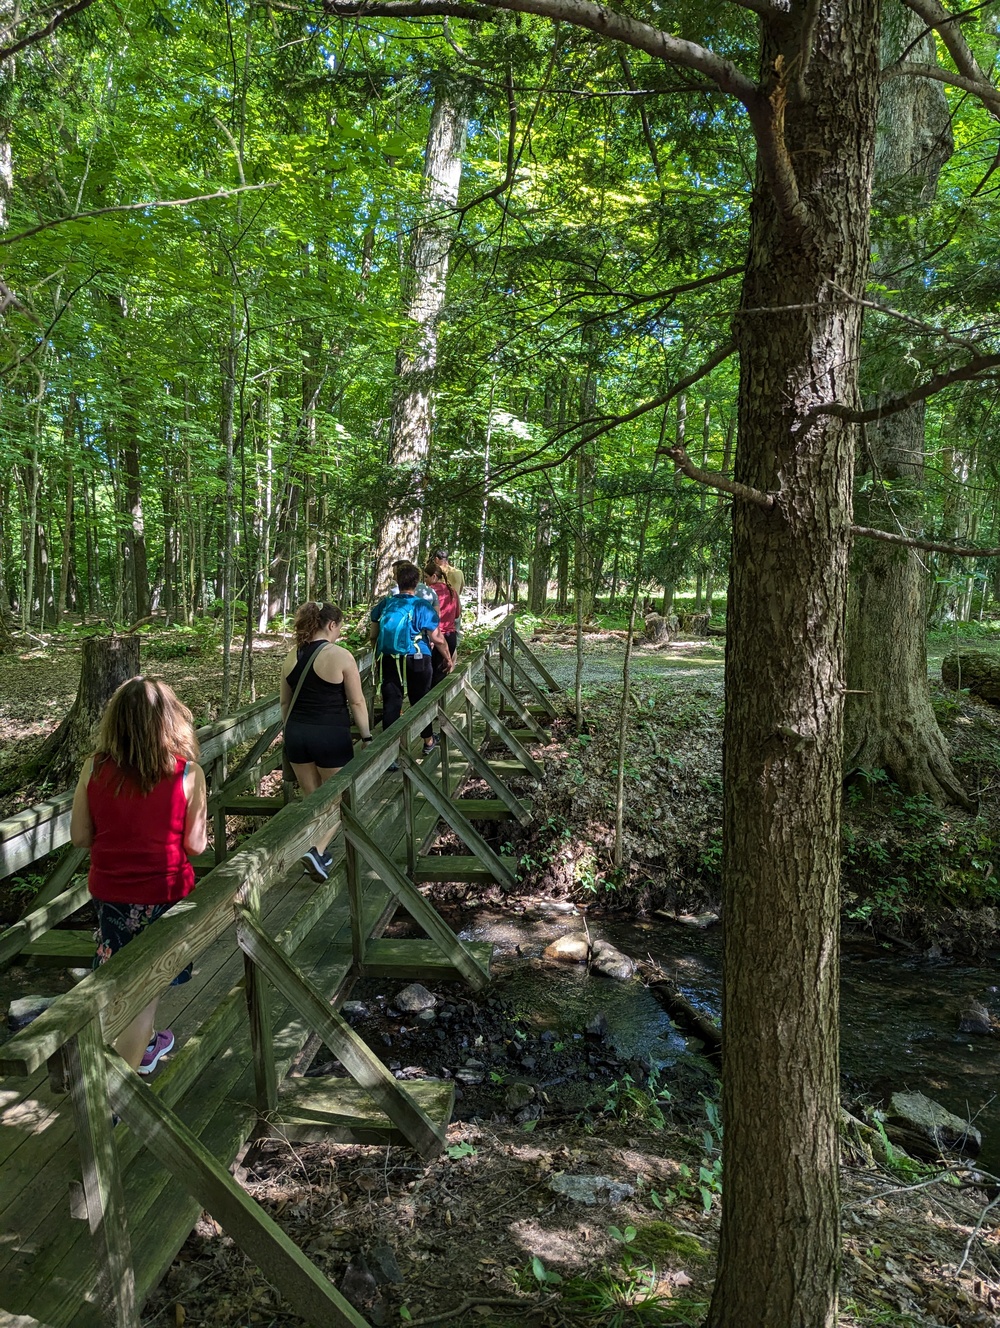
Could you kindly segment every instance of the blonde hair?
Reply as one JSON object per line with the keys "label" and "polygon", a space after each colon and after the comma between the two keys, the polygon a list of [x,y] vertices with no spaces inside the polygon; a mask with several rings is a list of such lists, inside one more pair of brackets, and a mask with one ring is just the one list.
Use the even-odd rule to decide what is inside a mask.
{"label": "blonde hair", "polygon": [[294,628],[297,645],[304,645],[319,631],[330,623],[340,624],[343,619],[343,611],[339,605],[326,602],[310,601],[299,608],[294,618]]}
{"label": "blonde hair", "polygon": [[102,717],[98,733],[95,767],[104,759],[109,759],[140,788],[143,794],[148,794],[162,778],[173,773],[177,758],[198,759],[199,747],[190,710],[182,703],[167,682],[137,676],[123,683],[112,696]]}

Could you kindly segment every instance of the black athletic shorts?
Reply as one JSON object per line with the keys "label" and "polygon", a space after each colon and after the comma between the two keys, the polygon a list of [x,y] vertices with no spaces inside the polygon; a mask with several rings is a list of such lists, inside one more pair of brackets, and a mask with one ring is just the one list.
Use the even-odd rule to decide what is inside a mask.
{"label": "black athletic shorts", "polygon": [[304,721],[296,721],[293,716],[284,727],[284,751],[289,761],[294,764],[315,763],[319,768],[332,769],[343,767],[352,759],[354,751],[349,728],[343,725],[320,725]]}

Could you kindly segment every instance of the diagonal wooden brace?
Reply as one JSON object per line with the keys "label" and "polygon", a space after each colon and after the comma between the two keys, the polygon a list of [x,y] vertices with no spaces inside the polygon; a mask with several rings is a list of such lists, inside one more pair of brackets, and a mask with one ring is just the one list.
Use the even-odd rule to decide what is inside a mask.
{"label": "diagonal wooden brace", "polygon": [[501,645],[500,649],[501,659],[509,665],[512,682],[516,678],[520,680],[520,684],[528,691],[538,705],[553,719],[557,718],[559,712],[547,693],[542,690],[511,648]]}
{"label": "diagonal wooden brace", "polygon": [[319,1328],[370,1328],[367,1322],[237,1182],[180,1119],[110,1050],[106,1051],[107,1069],[114,1108],[157,1158],[219,1222],[287,1300],[291,1309]]}
{"label": "diagonal wooden brace", "polygon": [[524,654],[549,688],[552,693],[564,695],[564,690],[557,682],[545,666],[516,631],[512,629],[511,636],[512,645]]}
{"label": "diagonal wooden brace", "polygon": [[461,731],[441,708],[438,713],[439,726],[454,744],[479,777],[483,779],[508,808],[521,825],[528,825],[532,819],[532,814],[522,801],[511,791],[483,757],[466,739]]}
{"label": "diagonal wooden brace", "polygon": [[486,677],[497,689],[526,729],[530,731],[538,742],[544,743],[548,742],[548,738],[544,731],[527,709],[516,694],[508,685],[499,672],[494,671],[489,664],[484,663],[484,672]]}
{"label": "diagonal wooden brace", "polygon": [[405,752],[401,751],[398,760],[405,776],[466,844],[500,884],[512,889],[516,883],[513,876],[460,809],[460,804],[446,796],[442,791]]}
{"label": "diagonal wooden brace", "polygon": [[519,740],[515,738],[477,690],[466,679],[465,690],[474,708],[478,711],[494,734],[506,745],[513,755],[539,783],[543,778],[543,770]]}
{"label": "diagonal wooden brace", "polygon": [[476,991],[489,983],[489,973],[447,925],[433,907],[401,870],[375,843],[353,813],[345,807],[341,807],[342,822],[345,835],[352,844],[360,857],[364,859],[444,954]]}
{"label": "diagonal wooden brace", "polygon": [[423,1157],[434,1156],[444,1146],[444,1135],[340,1014],[329,1005],[322,995],[263,931],[248,912],[241,911],[237,923],[237,938],[242,949],[302,1016],[342,1063],[350,1076],[362,1087]]}

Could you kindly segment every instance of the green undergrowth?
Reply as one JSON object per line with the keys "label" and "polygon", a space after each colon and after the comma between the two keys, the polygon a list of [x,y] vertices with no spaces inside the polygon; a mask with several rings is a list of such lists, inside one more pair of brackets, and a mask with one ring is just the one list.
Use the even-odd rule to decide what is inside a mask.
{"label": "green undergrowth", "polygon": [[[540,794],[537,821],[511,846],[526,886],[637,913],[658,908],[694,913],[717,908],[721,894],[722,822],[721,746],[723,701],[721,677],[704,673],[637,680],[629,709],[625,764],[624,865],[614,867],[615,786],[621,687],[609,683],[586,688],[587,731],[578,735],[569,721],[563,723],[559,752],[547,759],[547,781]],[[965,952],[989,944],[1000,927],[1000,785],[993,787],[1000,762],[1000,711],[959,693],[936,692],[933,702],[960,778],[977,800],[976,815],[954,807],[937,807],[926,795],[906,796],[883,771],[865,771],[846,787],[843,808],[843,896],[845,924],[926,944],[936,940]]]}

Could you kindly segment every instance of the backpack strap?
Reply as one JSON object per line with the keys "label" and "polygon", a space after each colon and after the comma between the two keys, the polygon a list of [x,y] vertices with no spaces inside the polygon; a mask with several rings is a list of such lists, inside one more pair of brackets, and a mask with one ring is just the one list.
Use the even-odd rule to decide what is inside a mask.
{"label": "backpack strap", "polygon": [[313,652],[305,663],[291,698],[283,723],[287,725],[287,720],[291,715],[305,680],[317,657],[329,642],[323,642],[317,650]]}

